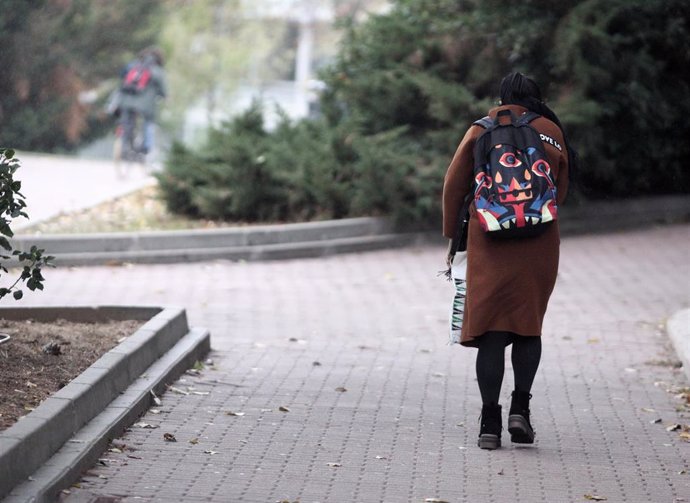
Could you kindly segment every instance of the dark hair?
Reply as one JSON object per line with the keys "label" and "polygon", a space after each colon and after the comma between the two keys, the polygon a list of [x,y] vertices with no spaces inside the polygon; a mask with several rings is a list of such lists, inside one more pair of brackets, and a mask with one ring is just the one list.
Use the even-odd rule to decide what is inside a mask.
{"label": "dark hair", "polygon": [[165,62],[164,63],[164,58],[162,50],[158,47],[154,46],[147,49],[149,53],[155,61],[157,65],[163,67]]}
{"label": "dark hair", "polygon": [[569,179],[574,182],[578,170],[579,158],[577,153],[568,141],[565,131],[560,121],[556,115],[543,101],[541,91],[539,87],[535,81],[519,72],[512,72],[501,80],[499,92],[501,105],[507,105],[512,104],[522,106],[545,117],[555,123],[562,131],[568,153],[569,169]]}
{"label": "dark hair", "polygon": [[514,72],[503,78],[500,85],[500,97],[502,104],[516,104],[517,101],[523,101],[531,102],[535,104],[542,103],[542,95],[538,86],[534,80],[518,72]]}

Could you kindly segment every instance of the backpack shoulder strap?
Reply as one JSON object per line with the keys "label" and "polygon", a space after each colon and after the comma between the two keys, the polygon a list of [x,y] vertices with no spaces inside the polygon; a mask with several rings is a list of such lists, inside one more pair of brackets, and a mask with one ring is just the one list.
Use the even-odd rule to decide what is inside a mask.
{"label": "backpack shoulder strap", "polygon": [[486,116],[474,122],[473,121],[473,125],[477,125],[485,129],[489,129],[490,127],[494,125],[494,121],[490,116]]}
{"label": "backpack shoulder strap", "polygon": [[528,111],[519,117],[518,122],[521,125],[525,125],[530,123],[534,120],[542,116],[532,111]]}

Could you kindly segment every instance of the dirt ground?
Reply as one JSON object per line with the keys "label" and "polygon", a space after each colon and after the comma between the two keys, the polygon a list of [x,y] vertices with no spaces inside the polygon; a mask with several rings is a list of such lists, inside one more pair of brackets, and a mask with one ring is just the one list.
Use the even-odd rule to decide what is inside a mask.
{"label": "dirt ground", "polygon": [[99,323],[77,323],[60,320],[49,323],[42,323],[29,320],[19,322],[0,320],[0,333],[11,335],[10,341],[0,344],[0,431],[7,429],[15,423],[19,417],[26,415],[39,405],[46,398],[63,387],[123,339],[132,334],[142,325],[142,321],[111,321]]}

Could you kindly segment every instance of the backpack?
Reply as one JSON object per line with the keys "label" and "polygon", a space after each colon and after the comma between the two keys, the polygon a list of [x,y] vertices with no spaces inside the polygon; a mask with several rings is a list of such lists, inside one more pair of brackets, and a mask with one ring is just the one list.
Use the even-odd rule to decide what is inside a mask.
{"label": "backpack", "polygon": [[[474,150],[474,198],[478,219],[483,230],[490,236],[512,238],[534,236],[542,233],[557,217],[557,206],[556,189],[540,134],[529,123],[541,116],[531,111],[517,117],[509,110],[501,110],[495,120],[487,116],[473,123],[486,129],[477,139]],[[510,122],[502,125],[499,119],[510,114]]]}
{"label": "backpack", "polygon": [[129,68],[124,77],[121,85],[121,89],[124,93],[131,94],[140,94],[148,85],[151,79],[151,71],[149,67],[142,62],[136,62]]}

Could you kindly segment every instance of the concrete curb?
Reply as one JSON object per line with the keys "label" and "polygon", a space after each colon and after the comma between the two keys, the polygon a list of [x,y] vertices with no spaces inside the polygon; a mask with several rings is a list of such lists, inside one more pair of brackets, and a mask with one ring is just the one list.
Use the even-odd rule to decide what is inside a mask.
{"label": "concrete curb", "polygon": [[677,355],[682,363],[685,374],[690,383],[690,309],[685,309],[674,314],[667,322],[666,326],[667,332],[673,344]]}
{"label": "concrete curb", "polygon": [[[262,225],[204,230],[168,231],[129,233],[35,236],[17,236],[12,242],[16,249],[26,251],[33,246],[45,249],[48,254],[56,256],[55,264],[66,266],[99,265],[127,262],[144,263],[164,263],[223,259],[232,260],[265,260],[315,257],[340,253],[400,247],[424,240],[441,241],[440,232],[398,232],[390,219],[370,217],[276,225]],[[560,228],[563,235],[622,230],[647,226],[690,221],[690,196],[680,195],[611,202],[598,202],[578,207],[565,205],[561,210]]]}
{"label": "concrete curb", "polygon": [[[0,498],[11,492],[11,501],[51,501],[57,491],[70,483],[82,470],[91,466],[110,438],[129,424],[148,406],[152,388],[160,391],[163,384],[177,377],[188,366],[210,349],[209,332],[202,330],[189,330],[185,311],[180,308],[105,307],[23,308],[0,308],[0,317],[7,319],[33,319],[49,322],[61,318],[74,321],[95,321],[107,319],[127,319],[148,320],[136,332],[103,356],[66,386],[41,403],[34,411],[0,434]],[[17,487],[34,473],[32,480]],[[147,378],[140,377],[146,372]]]}

